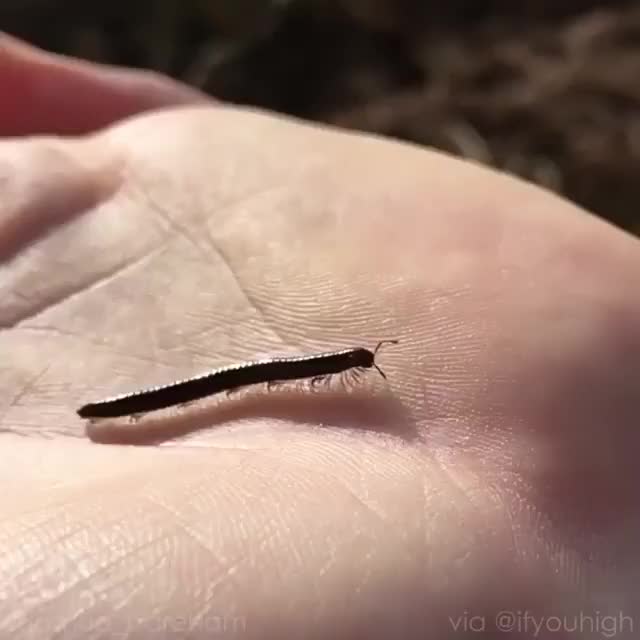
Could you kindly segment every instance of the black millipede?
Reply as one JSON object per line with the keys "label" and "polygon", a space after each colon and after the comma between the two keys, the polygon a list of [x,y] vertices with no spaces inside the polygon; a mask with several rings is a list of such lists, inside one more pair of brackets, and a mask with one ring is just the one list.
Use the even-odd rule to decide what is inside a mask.
{"label": "black millipede", "polygon": [[201,375],[159,386],[121,395],[87,404],[77,410],[78,416],[88,419],[115,418],[154,411],[190,402],[222,392],[235,390],[241,387],[264,383],[272,383],[322,377],[340,373],[353,369],[367,369],[374,368],[386,379],[384,372],[375,363],[376,354],[383,344],[397,344],[399,340],[384,340],[379,342],[373,352],[364,348],[354,348],[305,356],[279,357],[221,367]]}

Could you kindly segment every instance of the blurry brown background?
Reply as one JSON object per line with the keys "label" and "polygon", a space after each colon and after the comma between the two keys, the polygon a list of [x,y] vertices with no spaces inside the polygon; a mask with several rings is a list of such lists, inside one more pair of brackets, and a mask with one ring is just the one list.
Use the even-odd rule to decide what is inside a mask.
{"label": "blurry brown background", "polygon": [[621,226],[640,235],[640,1],[623,0],[221,0],[114,0],[91,3],[81,0],[1,0],[0,28],[48,49],[91,59],[159,70],[232,102],[256,105],[310,119],[379,132],[433,146],[502,168],[549,187]]}

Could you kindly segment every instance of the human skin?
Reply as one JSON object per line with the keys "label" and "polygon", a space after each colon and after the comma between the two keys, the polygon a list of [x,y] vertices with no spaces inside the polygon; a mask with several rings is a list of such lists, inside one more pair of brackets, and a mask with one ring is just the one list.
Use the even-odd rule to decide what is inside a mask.
{"label": "human skin", "polygon": [[[65,96],[49,90],[49,108],[3,121],[3,134],[22,136],[0,142],[0,382],[0,487],[0,638],[133,638],[389,638],[507,637],[604,637],[634,636],[640,624],[638,601],[640,516],[639,448],[640,300],[636,294],[640,254],[638,241],[555,196],[509,177],[421,148],[216,104],[156,77],[158,112],[144,91],[123,94],[119,73],[33,53],[20,64],[35,87],[45,59],[64,69]],[[153,444],[132,443],[137,425],[87,427],[74,413],[83,402],[270,353],[310,353],[353,345],[369,347],[390,336],[401,341],[378,354],[388,385],[369,371],[358,384],[315,390],[281,388],[232,398],[204,412],[197,408],[183,420],[181,437],[157,427]],[[82,96],[88,82],[102,106],[96,121],[68,105],[71,86]],[[6,39],[0,73],[19,58],[21,45]],[[26,137],[30,129],[51,136]]]}

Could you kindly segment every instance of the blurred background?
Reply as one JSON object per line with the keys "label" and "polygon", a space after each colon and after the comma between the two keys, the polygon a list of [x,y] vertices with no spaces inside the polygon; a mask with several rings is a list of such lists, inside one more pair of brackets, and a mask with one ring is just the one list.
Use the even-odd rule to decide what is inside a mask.
{"label": "blurred background", "polygon": [[640,235],[640,4],[639,0],[195,0],[113,0],[91,3],[81,0],[1,0],[0,29],[47,49],[99,61],[156,70],[198,87],[218,98],[355,129],[373,131],[438,148],[517,174],[564,195],[615,224]]}

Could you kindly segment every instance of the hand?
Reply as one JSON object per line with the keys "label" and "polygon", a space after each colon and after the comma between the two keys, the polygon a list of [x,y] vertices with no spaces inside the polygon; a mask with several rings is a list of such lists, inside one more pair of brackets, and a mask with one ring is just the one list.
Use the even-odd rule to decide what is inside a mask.
{"label": "hand", "polygon": [[[4,495],[0,505],[0,629],[5,637],[64,637],[446,638],[482,630],[551,638],[576,624],[631,637],[640,624],[637,596],[640,479],[636,464],[639,436],[640,303],[636,294],[640,255],[638,241],[541,190],[436,152],[209,103],[187,106],[167,82],[158,103],[182,105],[116,122],[127,109],[114,109],[113,126],[87,137],[7,140],[0,144],[0,256],[0,343],[3,402],[0,412],[0,474]],[[160,446],[114,446],[91,442],[74,410],[84,402],[271,353],[309,353],[351,345],[368,347],[389,336],[402,341],[379,354],[390,388],[368,372],[354,401],[342,403],[340,392],[261,391],[220,404],[225,420],[213,411],[183,439],[167,433]],[[97,68],[57,61],[70,83],[91,82],[96,103],[109,104],[120,86]],[[134,424],[121,431],[107,425],[94,430],[94,439],[123,441],[139,432]],[[74,129],[68,113],[64,123],[34,118],[33,131]],[[378,398],[390,395],[390,411],[371,412]],[[59,93],[50,91],[48,113],[58,114]],[[95,126],[107,124],[106,106]]]}

